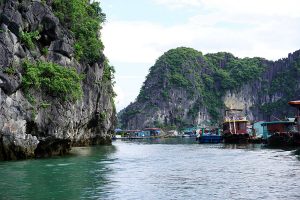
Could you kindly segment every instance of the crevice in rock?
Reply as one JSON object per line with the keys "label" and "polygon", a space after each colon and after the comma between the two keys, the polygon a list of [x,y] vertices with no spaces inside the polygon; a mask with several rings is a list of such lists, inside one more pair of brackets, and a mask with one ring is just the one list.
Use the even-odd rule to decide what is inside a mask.
{"label": "crevice in rock", "polygon": [[2,83],[0,83],[0,88],[9,96],[17,91],[21,86],[18,80],[11,79],[6,75],[5,74],[0,72],[0,81],[1,79]]}
{"label": "crevice in rock", "polygon": [[55,156],[59,156],[66,155],[71,149],[71,140],[67,139],[61,139],[50,136],[39,141],[39,143],[34,153],[36,158],[42,158]]}
{"label": "crevice in rock", "polygon": [[33,121],[27,121],[26,124],[26,134],[32,134],[30,135],[40,137],[44,137],[46,136],[45,132],[47,131],[43,132],[39,131],[38,128],[37,124]]}
{"label": "crevice in rock", "polygon": [[7,160],[7,158],[5,154],[4,146],[3,141],[3,136],[4,135],[0,134],[0,160]]}

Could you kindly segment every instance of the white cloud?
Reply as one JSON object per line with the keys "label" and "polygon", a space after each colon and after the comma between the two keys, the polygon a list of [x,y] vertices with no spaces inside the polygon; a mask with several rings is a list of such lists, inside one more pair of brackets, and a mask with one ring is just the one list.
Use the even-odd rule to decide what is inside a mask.
{"label": "white cloud", "polygon": [[110,60],[115,60],[125,62],[130,62],[139,63],[141,62],[152,63],[155,58],[159,54],[155,50],[151,44],[151,39],[154,37],[150,37],[153,33],[153,32],[160,29],[161,26],[145,22],[137,22],[117,21],[113,21],[106,24],[103,29],[103,37],[104,43],[106,47],[104,52],[109,56]]}
{"label": "white cloud", "polygon": [[[190,20],[188,24],[183,24],[167,27],[157,24],[146,22],[132,22],[120,21],[112,22],[106,25],[103,32],[103,39],[106,47],[105,52],[111,61],[139,63],[147,63],[150,67],[161,54],[169,49],[181,46],[190,46],[200,51],[208,52],[223,51],[231,51],[238,56],[258,56],[265,57],[269,59],[277,59],[286,56],[288,52],[299,48],[300,42],[299,36],[300,28],[300,19],[275,17],[253,18],[241,17],[234,21],[237,16],[233,15],[223,17],[218,14],[212,14],[208,16],[199,15]],[[260,46],[265,46],[268,51],[262,51]]]}
{"label": "white cloud", "polygon": [[161,25],[147,22],[137,22],[117,21],[113,21],[113,22],[106,24],[103,30],[103,37],[104,43],[106,47],[105,52],[108,56],[110,60],[125,62],[144,63],[153,64],[156,59],[162,54],[162,51],[166,50],[168,46],[180,45],[191,43],[194,37],[194,32],[184,26],[179,26],[165,27]]}

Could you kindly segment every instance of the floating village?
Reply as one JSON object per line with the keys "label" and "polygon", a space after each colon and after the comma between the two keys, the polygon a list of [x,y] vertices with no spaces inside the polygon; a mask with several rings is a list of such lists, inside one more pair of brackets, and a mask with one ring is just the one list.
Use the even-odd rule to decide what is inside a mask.
{"label": "floating village", "polygon": [[116,129],[113,139],[138,139],[153,138],[176,137],[188,137],[193,138],[200,143],[219,143],[240,144],[247,143],[264,144],[269,147],[300,147],[300,100],[296,101],[292,101],[288,102],[289,105],[296,108],[294,117],[283,119],[285,120],[269,121],[260,121],[252,123],[242,114],[242,109],[233,108],[225,110],[225,116],[221,127],[210,127],[198,125],[191,127],[187,127],[179,131],[177,130],[173,130],[165,131],[160,128],[145,128],[141,130],[128,130]]}

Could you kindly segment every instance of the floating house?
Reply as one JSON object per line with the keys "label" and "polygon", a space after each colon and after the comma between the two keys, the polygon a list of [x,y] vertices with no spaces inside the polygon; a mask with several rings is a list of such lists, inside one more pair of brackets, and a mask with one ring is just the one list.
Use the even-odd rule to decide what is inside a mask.
{"label": "floating house", "polygon": [[126,130],[124,131],[125,135],[124,133],[124,138],[132,138],[137,137],[137,134],[141,131],[139,130]]}
{"label": "floating house", "polygon": [[261,125],[264,127],[263,136],[269,146],[300,146],[300,101],[291,101],[287,103],[296,108],[297,108],[297,112],[296,116],[294,120],[278,121],[266,122]]}
{"label": "floating house", "polygon": [[266,121],[257,121],[259,122],[255,122],[253,125],[253,127],[252,136],[262,138],[263,136],[263,128],[262,124]]}
{"label": "floating house", "polygon": [[270,146],[287,146],[292,145],[291,143],[292,141],[291,134],[295,132],[297,132],[296,127],[296,125],[294,121],[272,121],[270,122],[265,122],[261,124],[263,128],[263,139],[268,142],[266,143]]}
{"label": "floating house", "polygon": [[136,133],[136,137],[150,137],[151,136],[150,131],[140,131]]}
{"label": "floating house", "polygon": [[143,132],[148,135],[152,137],[153,137],[161,135],[162,131],[160,128],[145,128],[144,130],[143,128]]}
{"label": "floating house", "polygon": [[162,134],[162,130],[159,128],[146,128],[142,130],[121,130],[116,129],[115,131],[115,135],[114,135],[113,139],[133,139],[145,138],[158,137]]}

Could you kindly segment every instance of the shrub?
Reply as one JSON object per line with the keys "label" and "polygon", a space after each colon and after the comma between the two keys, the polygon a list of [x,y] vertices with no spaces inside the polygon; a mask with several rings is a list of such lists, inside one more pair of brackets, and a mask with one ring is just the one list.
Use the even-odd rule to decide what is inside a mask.
{"label": "shrub", "polygon": [[82,78],[74,69],[70,68],[63,67],[53,63],[49,62],[45,62],[39,61],[36,63],[31,63],[27,61],[24,62],[25,72],[22,78],[22,85],[26,92],[31,88],[41,89],[49,94],[60,98],[63,100],[72,100],[70,101],[78,100],[83,94],[80,82]]}
{"label": "shrub", "polygon": [[183,75],[179,73],[173,73],[172,75],[171,73],[170,81],[172,84],[180,87],[188,87],[190,85],[190,81]]}
{"label": "shrub", "polygon": [[161,91],[161,94],[164,100],[168,100],[169,99],[169,95],[167,89],[166,91],[165,89]]}
{"label": "shrub", "polygon": [[5,73],[9,75],[13,75],[17,72],[16,71],[15,67],[11,66],[9,67],[8,67],[4,70],[4,74]]}
{"label": "shrub", "polygon": [[72,33],[76,40],[74,46],[76,59],[84,62],[91,63],[95,62],[101,57],[102,51],[104,47],[99,37],[99,30],[101,29],[101,25],[105,20],[105,14],[102,13],[99,2],[94,2],[92,3],[88,0],[54,0],[53,4],[53,8],[57,17],[60,19],[61,23],[65,25]]}
{"label": "shrub", "polygon": [[44,47],[41,51],[42,55],[47,56],[49,52],[48,48],[46,47]]}
{"label": "shrub", "polygon": [[21,31],[20,34],[20,38],[21,42],[25,44],[29,49],[34,49],[35,46],[34,41],[38,40],[39,38],[40,40],[40,35],[38,31],[30,32],[25,32]]}
{"label": "shrub", "polygon": [[112,82],[113,85],[114,83],[114,77],[115,79],[114,75],[115,71],[114,66],[112,66],[108,63],[107,59],[104,63],[104,67],[102,81],[105,82],[103,83]]}

